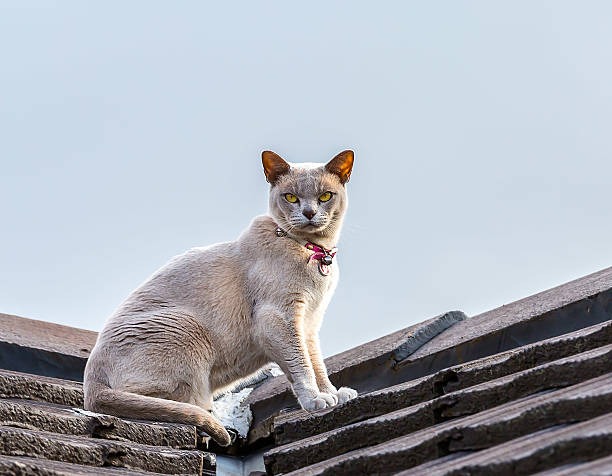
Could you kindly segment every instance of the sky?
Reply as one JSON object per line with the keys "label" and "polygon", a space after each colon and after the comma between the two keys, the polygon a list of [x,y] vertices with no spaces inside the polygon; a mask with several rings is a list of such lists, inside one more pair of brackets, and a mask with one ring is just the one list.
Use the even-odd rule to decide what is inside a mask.
{"label": "sky", "polygon": [[235,239],[255,215],[266,213],[268,188],[261,167],[261,150],[270,149],[292,162],[326,162],[343,149],[355,150],[355,164],[348,188],[350,204],[339,246],[340,282],[321,329],[322,352],[328,356],[450,310],[460,309],[471,316],[612,265],[612,27],[612,2],[602,1],[277,2],[29,1],[0,2],[0,311],[97,331],[127,295],[170,258],[190,248]]}

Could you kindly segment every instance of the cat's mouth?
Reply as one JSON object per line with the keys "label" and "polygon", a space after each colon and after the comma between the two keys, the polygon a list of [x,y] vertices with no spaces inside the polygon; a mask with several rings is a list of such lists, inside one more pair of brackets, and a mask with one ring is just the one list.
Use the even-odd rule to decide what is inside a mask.
{"label": "cat's mouth", "polygon": [[324,223],[317,223],[309,222],[302,225],[301,228],[308,231],[317,231],[322,229],[326,226],[325,225]]}
{"label": "cat's mouth", "polygon": [[289,221],[289,225],[288,228],[308,233],[316,233],[321,231],[325,229],[328,225],[327,220],[319,220],[315,221],[309,220],[297,220],[295,221]]}

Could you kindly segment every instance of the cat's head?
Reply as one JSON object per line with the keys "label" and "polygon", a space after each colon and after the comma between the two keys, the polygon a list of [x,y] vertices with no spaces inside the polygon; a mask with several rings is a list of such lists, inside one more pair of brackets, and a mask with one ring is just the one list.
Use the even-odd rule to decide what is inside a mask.
{"label": "cat's head", "polygon": [[339,232],[348,202],[345,184],[349,181],[354,159],[353,151],[347,150],[340,153],[326,164],[310,163],[290,164],[272,151],[263,151],[262,160],[267,181],[271,184],[269,200],[269,212],[281,228],[295,235],[313,239],[317,237],[334,237]]}

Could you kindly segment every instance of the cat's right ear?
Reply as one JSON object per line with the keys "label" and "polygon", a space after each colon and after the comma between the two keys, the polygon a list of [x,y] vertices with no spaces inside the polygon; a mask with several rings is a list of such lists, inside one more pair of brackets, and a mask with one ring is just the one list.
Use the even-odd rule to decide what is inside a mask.
{"label": "cat's right ear", "polygon": [[290,165],[278,155],[271,151],[262,151],[262,161],[266,178],[269,183],[273,185],[277,181],[279,177],[289,172],[290,170]]}

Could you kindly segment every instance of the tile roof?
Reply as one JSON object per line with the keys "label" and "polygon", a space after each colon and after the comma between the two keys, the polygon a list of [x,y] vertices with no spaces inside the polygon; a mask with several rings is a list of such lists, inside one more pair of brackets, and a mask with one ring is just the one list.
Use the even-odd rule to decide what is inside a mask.
{"label": "tile roof", "polygon": [[[423,322],[326,359],[331,381],[337,386],[350,386],[362,393],[369,392],[424,376],[457,364],[474,360],[586,327],[612,318],[609,305],[612,300],[612,267],[565,284],[467,319],[456,319],[455,323],[399,361],[394,351],[405,342],[410,342],[420,328],[435,324],[441,316]],[[270,437],[273,419],[279,412],[291,408],[297,408],[297,403],[290,390],[286,378],[282,376],[265,383],[254,391],[249,398],[254,417],[250,443]],[[362,355],[369,356],[364,361]]]}
{"label": "tile roof", "polygon": [[[270,432],[276,445],[263,455],[268,474],[322,475],[399,474],[411,475],[482,474],[532,474],[539,471],[566,474],[612,474],[612,269],[608,269],[504,307],[459,322],[424,345],[402,362],[410,371],[387,365],[389,385],[364,393],[342,405],[311,413],[300,410],[282,412],[276,416]],[[371,385],[372,381],[356,379],[355,384]]]}
{"label": "tile roof", "polygon": [[[0,469],[18,474],[125,474],[128,469],[160,473],[203,474],[215,474],[215,455],[198,450],[198,437],[194,427],[185,425],[130,421],[111,416],[96,414],[82,410],[83,395],[81,383],[5,370],[0,371]],[[123,467],[123,472],[108,471],[113,467]]]}
{"label": "tile roof", "polygon": [[249,401],[254,418],[248,439],[240,439],[228,450],[205,445],[193,426],[129,420],[82,411],[82,370],[96,333],[0,314],[0,370],[0,402],[0,474],[43,474],[48,475],[117,474],[255,474],[265,466],[268,474],[340,475],[377,474],[445,475],[450,474],[612,474],[612,267],[580,279],[471,318],[458,311],[452,311],[326,359],[331,378],[336,385],[349,385],[361,391],[357,398],[342,405],[312,413],[299,410],[284,376],[267,379],[250,394]]}

